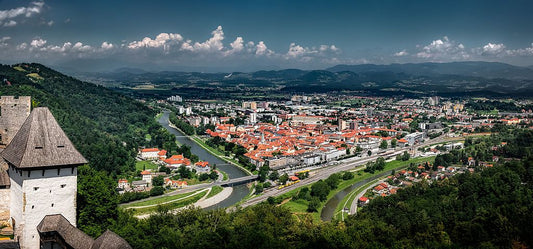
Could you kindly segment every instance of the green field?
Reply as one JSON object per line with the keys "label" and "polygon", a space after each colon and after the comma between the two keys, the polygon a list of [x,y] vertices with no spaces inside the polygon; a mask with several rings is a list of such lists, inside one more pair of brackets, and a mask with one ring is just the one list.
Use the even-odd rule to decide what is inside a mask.
{"label": "green field", "polygon": [[206,191],[202,191],[200,192],[196,192],[196,194],[190,196],[184,199],[166,204],[165,204],[143,208],[134,209],[134,214],[136,215],[150,213],[157,211],[159,207],[160,206],[168,209],[171,210],[187,206],[196,202],[200,199],[205,196],[207,192]]}
{"label": "green field", "polygon": [[148,170],[149,169],[153,170],[157,170],[159,166],[154,163],[149,161],[136,161],[135,167],[137,171],[142,171],[144,169]]}
{"label": "green field", "polygon": [[230,179],[229,178],[228,174],[225,172],[221,170],[217,169],[217,171],[221,173],[223,176],[223,181]]}
{"label": "green field", "polygon": [[174,195],[162,196],[161,197],[148,200],[140,202],[138,202],[130,204],[123,205],[122,208],[126,208],[125,209],[133,207],[139,207],[164,203],[185,197],[194,195],[201,191],[205,192],[205,188],[204,190],[199,190],[194,192],[179,194]]}
{"label": "green field", "polygon": [[216,195],[216,194],[220,193],[223,189],[223,187],[219,186],[213,186],[211,190],[207,196],[206,199]]}

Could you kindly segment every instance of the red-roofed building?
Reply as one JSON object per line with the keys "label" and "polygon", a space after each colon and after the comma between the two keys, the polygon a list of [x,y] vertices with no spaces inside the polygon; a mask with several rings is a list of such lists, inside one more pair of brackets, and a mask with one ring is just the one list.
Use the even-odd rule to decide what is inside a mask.
{"label": "red-roofed building", "polygon": [[186,166],[190,168],[191,163],[189,159],[183,157],[183,155],[174,155],[169,158],[164,160],[164,162],[166,165],[168,167],[176,169],[182,165]]}
{"label": "red-roofed building", "polygon": [[360,205],[364,205],[368,203],[369,203],[369,199],[367,197],[363,196],[358,199],[358,204]]}
{"label": "red-roofed building", "polygon": [[198,173],[209,173],[210,169],[209,164],[207,161],[200,161],[196,163],[195,164],[194,168],[197,172]]}
{"label": "red-roofed building", "polygon": [[140,157],[145,160],[157,160],[159,157],[158,153],[161,151],[157,148],[144,148],[146,149],[141,149],[140,153]]}
{"label": "red-roofed building", "polygon": [[166,155],[167,151],[166,150],[162,150],[158,152],[159,159],[162,160],[166,159]]}
{"label": "red-roofed building", "polygon": [[186,181],[172,180],[168,178],[167,177],[164,181],[166,186],[170,186],[172,188],[183,188],[189,185],[188,184]]}
{"label": "red-roofed building", "polygon": [[403,139],[399,139],[397,142],[397,144],[401,147],[405,147],[408,143],[408,141],[402,138]]}
{"label": "red-roofed building", "polygon": [[118,181],[118,185],[117,187],[121,189],[128,189],[130,188],[130,184],[129,184],[128,180],[124,179],[119,179]]}
{"label": "red-roofed building", "polygon": [[142,181],[143,179],[147,184],[151,185],[152,179],[151,173],[152,172],[145,170],[141,172],[142,177]]}

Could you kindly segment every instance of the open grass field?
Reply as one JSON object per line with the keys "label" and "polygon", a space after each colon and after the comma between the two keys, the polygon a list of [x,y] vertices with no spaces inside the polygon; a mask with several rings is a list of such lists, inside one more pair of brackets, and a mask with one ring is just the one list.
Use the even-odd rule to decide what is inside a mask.
{"label": "open grass field", "polygon": [[214,196],[219,193],[223,190],[223,187],[219,186],[213,186],[211,190],[207,196],[206,199]]}
{"label": "open grass field", "polygon": [[153,170],[157,170],[159,166],[154,163],[149,161],[136,161],[136,162],[135,166],[136,170],[140,170],[142,171],[144,169],[148,170],[149,169]]}
{"label": "open grass field", "polygon": [[173,201],[182,198],[189,196],[192,196],[202,191],[205,192],[207,191],[204,188],[203,190],[199,190],[194,192],[179,194],[167,196],[161,196],[158,198],[156,198],[140,202],[138,202],[130,204],[123,205],[122,208],[126,209],[131,208],[147,206],[151,205],[155,205]]}

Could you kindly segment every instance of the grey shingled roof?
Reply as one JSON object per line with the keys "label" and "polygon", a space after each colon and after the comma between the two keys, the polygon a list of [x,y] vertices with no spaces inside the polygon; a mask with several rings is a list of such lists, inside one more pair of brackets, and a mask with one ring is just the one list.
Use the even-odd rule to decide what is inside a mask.
{"label": "grey shingled roof", "polygon": [[72,248],[77,249],[131,249],[132,247],[122,238],[113,232],[108,230],[95,240],[71,224],[65,217],[60,214],[53,215],[46,215],[37,227],[38,233],[57,233],[63,240],[67,244]]}
{"label": "grey shingled roof", "polygon": [[122,238],[113,232],[109,230],[105,232],[99,237],[95,240],[91,248],[92,249],[131,249],[132,247]]}
{"label": "grey shingled roof", "polygon": [[19,243],[11,240],[0,240],[0,249],[20,249]]}
{"label": "grey shingled roof", "polygon": [[61,128],[47,107],[38,107],[33,110],[11,142],[0,154],[6,160],[10,163],[19,168],[35,168],[56,166],[79,165],[87,163],[86,159],[78,152]]}
{"label": "grey shingled roof", "polygon": [[10,179],[8,174],[7,171],[0,168],[0,187],[10,186]]}
{"label": "grey shingled roof", "polygon": [[44,217],[37,227],[38,233],[55,232],[61,236],[65,242],[67,244],[73,248],[78,249],[90,249],[92,244],[94,242],[92,238],[75,227],[63,216],[60,214],[53,215],[48,215]]}

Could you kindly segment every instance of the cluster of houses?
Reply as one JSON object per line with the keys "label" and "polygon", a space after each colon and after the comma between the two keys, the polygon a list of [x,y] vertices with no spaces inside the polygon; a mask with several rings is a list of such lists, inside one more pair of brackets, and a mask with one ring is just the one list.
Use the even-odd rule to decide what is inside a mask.
{"label": "cluster of houses", "polygon": [[210,167],[208,161],[201,161],[197,162],[193,165],[190,160],[191,159],[186,158],[182,155],[173,155],[167,159],[166,153],[167,155],[167,150],[161,150],[157,148],[144,148],[139,151],[139,158],[142,160],[149,160],[154,162],[160,165],[171,169],[172,170],[178,169],[180,166],[184,166],[191,170],[194,170],[199,173],[210,173]]}
{"label": "cluster of houses", "polygon": [[[182,103],[179,109],[185,120],[194,126],[210,124],[215,126],[215,130],[209,130],[207,135],[221,137],[227,141],[239,144],[248,149],[246,155],[252,164],[259,166],[267,164],[273,169],[279,169],[296,166],[307,166],[337,159],[353,152],[358,148],[377,152],[382,142],[386,141],[390,145],[393,139],[396,139],[396,147],[409,146],[422,142],[431,134],[438,134],[444,130],[446,126],[452,130],[473,130],[478,127],[490,127],[496,123],[513,124],[528,122],[527,113],[510,113],[497,118],[486,118],[467,112],[466,101],[451,101],[435,96],[429,98],[393,100],[376,97],[365,97],[349,95],[301,95],[292,96],[291,101],[266,102],[256,102],[252,101],[219,103]],[[358,106],[333,105],[328,103],[350,103],[352,102],[363,103]],[[245,120],[243,125],[230,124],[235,119]],[[419,132],[412,132],[415,127]],[[318,102],[323,104],[315,104],[311,102]]]}
{"label": "cluster of houses", "polygon": [[[358,204],[361,206],[367,204],[372,197],[377,196],[388,196],[396,193],[398,189],[407,186],[411,186],[413,183],[425,180],[431,183],[435,181],[444,180],[457,174],[461,174],[467,172],[473,173],[475,171],[474,166],[476,165],[476,161],[472,157],[468,157],[468,162],[466,166],[451,166],[447,167],[441,166],[437,166],[437,171],[427,170],[425,164],[419,164],[415,170],[402,170],[393,175],[387,177],[387,180],[380,183],[368,190],[366,194],[358,199]],[[498,156],[493,156],[493,162],[480,162],[477,165],[484,167],[493,167],[493,163],[498,161]],[[428,161],[427,165],[431,170],[432,166]]]}
{"label": "cluster of houses", "polygon": [[[190,160],[182,155],[173,155],[167,159],[167,151],[156,148],[144,148],[139,151],[138,159],[152,161],[162,167],[166,167],[171,170],[175,170],[182,166],[184,166],[191,170],[195,170],[198,174],[205,173],[210,173],[211,169],[208,161],[201,161],[197,162],[193,165]],[[185,181],[173,180],[164,172],[154,172],[150,170],[144,170],[140,172],[141,180],[128,181],[127,179],[118,179],[118,188],[121,193],[130,191],[139,192],[151,190],[152,185],[152,179],[161,175],[165,177],[164,181],[164,185],[170,188],[184,188],[189,184]]]}
{"label": "cluster of houses", "polygon": [[[394,129],[365,127],[338,131],[337,126],[329,124],[312,124],[303,119],[298,119],[299,121],[284,122],[280,124],[260,123],[253,125],[234,126],[233,124],[218,124],[214,131],[209,130],[205,132],[212,137],[220,137],[226,141],[238,144],[247,149],[245,156],[249,158],[250,162],[258,167],[268,164],[271,169],[276,170],[290,166],[303,165],[308,166],[337,159],[346,155],[355,153],[357,147],[370,150],[379,148],[382,141],[386,141],[389,147],[394,137],[400,133]],[[406,146],[410,142],[405,139],[398,139],[396,146]],[[419,138],[414,136],[411,140],[413,144],[423,139],[422,134]],[[325,117],[311,117],[321,119]]]}

